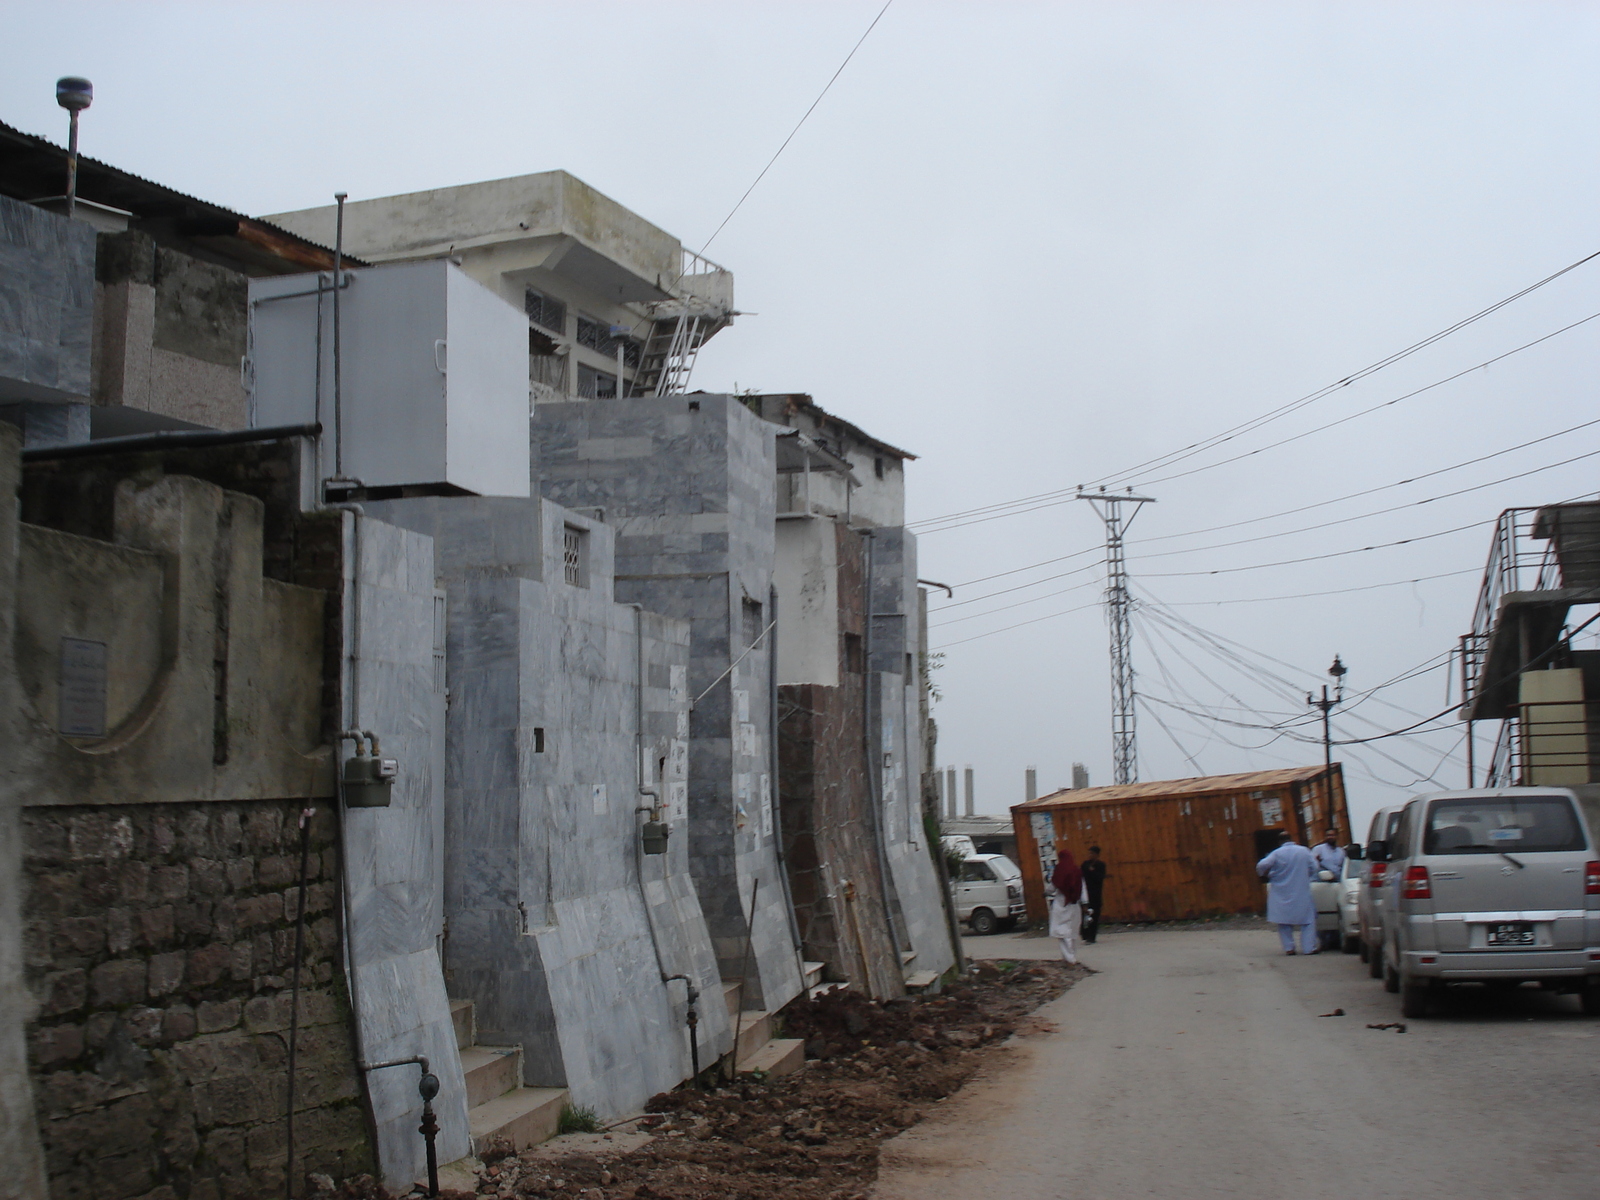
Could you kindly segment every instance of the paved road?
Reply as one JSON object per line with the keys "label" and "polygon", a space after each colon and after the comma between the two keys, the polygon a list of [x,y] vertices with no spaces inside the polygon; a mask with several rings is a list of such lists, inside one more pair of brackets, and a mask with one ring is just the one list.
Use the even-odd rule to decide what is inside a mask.
{"label": "paved road", "polygon": [[[1353,956],[1283,957],[1273,931],[1173,931],[1107,935],[1083,951],[1082,960],[1099,972],[1038,1012],[1055,1030],[1014,1040],[1001,1059],[926,1121],[886,1145],[876,1200],[926,1200],[929,1195],[1025,1200],[1122,1200],[1130,1198],[1277,1200],[1293,1196],[1536,1197],[1547,1200],[1600,1197],[1600,1070],[1600,1020],[1579,1015],[1576,1000],[1525,990],[1509,996],[1461,995],[1445,1015],[1409,1023],[1406,1035],[1366,1029],[1367,1022],[1399,1020],[1397,997],[1385,993]],[[967,940],[978,957],[1038,957],[1055,953],[1051,941],[1006,936]],[[1318,1018],[1341,1006],[1347,1016]]]}

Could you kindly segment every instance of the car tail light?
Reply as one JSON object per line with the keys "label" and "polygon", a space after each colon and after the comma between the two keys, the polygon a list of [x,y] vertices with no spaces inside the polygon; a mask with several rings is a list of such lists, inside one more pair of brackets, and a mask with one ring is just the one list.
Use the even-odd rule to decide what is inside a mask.
{"label": "car tail light", "polygon": [[1387,870],[1387,864],[1382,862],[1375,862],[1371,864],[1368,881],[1369,887],[1377,888],[1384,886]]}
{"label": "car tail light", "polygon": [[1600,895],[1600,861],[1589,861],[1585,867],[1585,895]]}
{"label": "car tail light", "polygon": [[1418,865],[1407,868],[1402,887],[1402,899],[1421,900],[1431,899],[1431,885],[1427,867]]}

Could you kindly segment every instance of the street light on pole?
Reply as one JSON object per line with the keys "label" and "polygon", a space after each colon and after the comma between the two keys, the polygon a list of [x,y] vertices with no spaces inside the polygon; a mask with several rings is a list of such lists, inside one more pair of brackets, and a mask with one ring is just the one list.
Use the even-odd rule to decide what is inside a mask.
{"label": "street light on pole", "polygon": [[1335,694],[1330,698],[1328,685],[1322,685],[1320,700],[1308,692],[1307,703],[1321,711],[1323,729],[1324,759],[1325,770],[1331,770],[1331,736],[1330,713],[1332,708],[1342,702],[1342,678],[1348,671],[1337,654],[1327,673],[1335,679]]}
{"label": "street light on pole", "polygon": [[69,138],[65,200],[67,218],[74,216],[77,185],[79,113],[92,104],[93,90],[91,82],[85,78],[68,76],[58,79],[56,86],[56,96],[58,104],[69,112]]}

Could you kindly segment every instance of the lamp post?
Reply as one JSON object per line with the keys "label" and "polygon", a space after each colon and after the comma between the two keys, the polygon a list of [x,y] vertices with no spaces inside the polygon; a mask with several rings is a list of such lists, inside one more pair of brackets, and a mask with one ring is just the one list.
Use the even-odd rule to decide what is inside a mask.
{"label": "lamp post", "polygon": [[1334,814],[1331,775],[1331,731],[1330,710],[1342,701],[1342,678],[1348,671],[1337,654],[1327,673],[1335,680],[1334,694],[1330,698],[1328,685],[1322,685],[1320,699],[1307,694],[1307,704],[1320,710],[1323,729],[1324,761],[1324,787],[1327,806],[1327,827],[1331,829],[1334,823]]}
{"label": "lamp post", "polygon": [[58,104],[69,112],[70,116],[66,190],[65,194],[67,218],[72,218],[75,208],[78,147],[79,113],[91,105],[93,98],[93,84],[85,78],[68,76],[58,79],[56,86],[56,96]]}

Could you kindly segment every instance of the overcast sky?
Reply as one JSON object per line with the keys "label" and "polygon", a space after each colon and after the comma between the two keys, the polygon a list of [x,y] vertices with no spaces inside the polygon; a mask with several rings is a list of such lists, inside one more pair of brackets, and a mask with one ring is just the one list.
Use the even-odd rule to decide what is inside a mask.
{"label": "overcast sky", "polygon": [[[1415,391],[1600,311],[1600,260],[1411,357],[1170,470],[1132,468],[1344,378],[1599,249],[1600,5],[1568,4],[946,4],[896,0],[809,121],[707,253],[734,270],[743,317],[701,355],[695,386],[800,392],[920,457],[908,475],[912,521],[1093,482],[1144,488],[1158,499],[1132,525],[1129,554],[1138,594],[1172,607],[1137,615],[1142,779],[1318,763],[1321,747],[1188,714],[1189,707],[1252,726],[1295,716],[1337,652],[1358,694],[1448,651],[1468,625],[1496,513],[1600,490],[1600,456],[1484,488],[1477,486],[1600,450],[1600,425],[1360,499],[1328,504],[1594,420],[1598,320],[1394,405],[1274,449],[1264,446]],[[54,78],[84,73],[97,89],[83,128],[84,152],[190,193],[257,214],[538,171],[563,167],[696,247],[709,237],[873,19],[882,4],[96,4],[0,4],[0,121],[64,140]],[[940,762],[976,767],[981,812],[1021,800],[1024,767],[1037,763],[1044,789],[1067,783],[1073,760],[1110,783],[1108,664],[1098,569],[1050,578],[1097,560],[1088,551],[1102,535],[1090,505],[1070,502],[922,536],[922,575],[955,584],[957,605],[938,615]],[[1410,790],[1465,782],[1459,726],[1342,751],[1355,816]],[[1448,670],[1382,689],[1334,720],[1336,737],[1390,731],[1445,708]],[[1238,644],[1248,670],[1231,665],[1173,617]],[[1479,521],[1476,528],[1383,548]]]}

